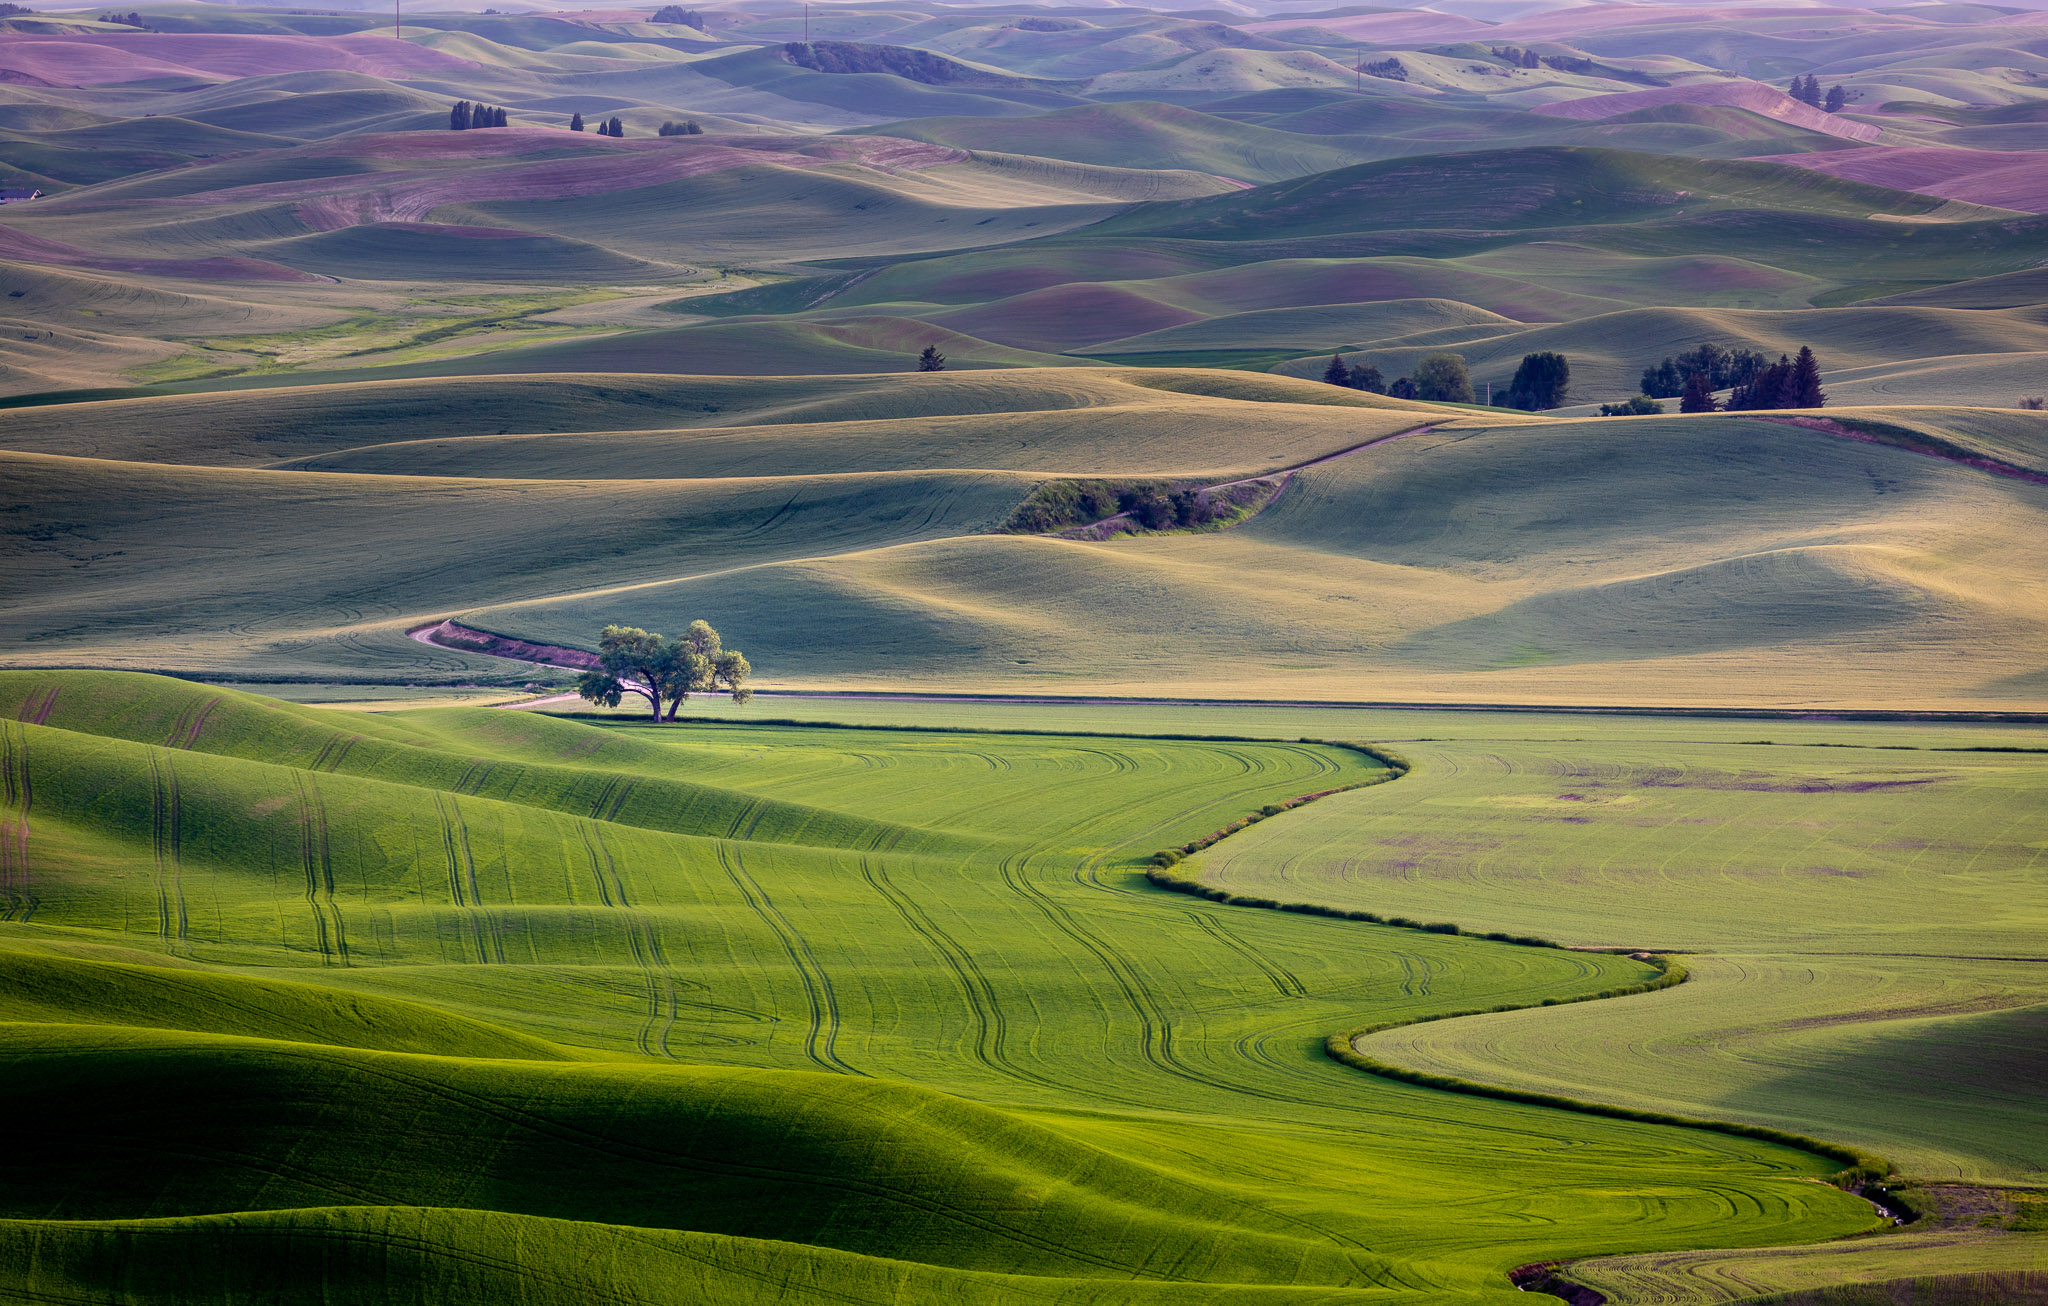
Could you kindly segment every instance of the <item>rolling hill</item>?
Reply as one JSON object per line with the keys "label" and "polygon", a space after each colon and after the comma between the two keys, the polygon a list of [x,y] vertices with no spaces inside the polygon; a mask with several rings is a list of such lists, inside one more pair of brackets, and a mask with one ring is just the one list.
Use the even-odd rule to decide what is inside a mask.
{"label": "rolling hill", "polygon": [[[1316,1028],[1361,1009],[1427,1013],[1452,1003],[1576,996],[1656,973],[1643,962],[1184,902],[1149,887],[1127,867],[1150,841],[1195,835],[1259,801],[1388,774],[1373,757],[1323,744],[703,727],[650,731],[457,710],[357,723],[230,692],[108,673],[0,674],[5,733],[13,819],[34,822],[26,854],[7,863],[8,1064],[10,1104],[54,1124],[10,1155],[1,1233],[10,1292],[92,1291],[146,1238],[156,1299],[285,1290],[494,1292],[513,1275],[553,1300],[617,1300],[651,1274],[678,1300],[739,1300],[765,1276],[795,1270],[843,1300],[1285,1301],[1506,1300],[1505,1269],[1550,1246],[1685,1245],[1710,1225],[1749,1242],[1853,1232],[1872,1223],[1867,1206],[1807,1177],[1831,1162],[1770,1141],[1421,1093],[1308,1054]],[[665,829],[634,824],[631,794],[681,767],[706,798]],[[769,842],[780,802],[830,823],[842,843]],[[1465,1199],[1422,1220],[1398,1212],[1424,1172]],[[1505,1179],[1510,1162],[1564,1146],[1583,1159],[1546,1162],[1543,1189]],[[1651,1207],[1601,1188],[1653,1164],[1665,1196]],[[392,1165],[426,1135],[464,1144]],[[146,877],[105,874],[120,856],[153,868]],[[335,1254],[261,1252],[281,1237]],[[1402,982],[1419,964],[1438,978],[1426,995]],[[1569,1231],[1529,1229],[1531,1202]],[[1755,1203],[1730,1230],[1727,1192]],[[1446,1168],[1443,1151],[1471,1140],[1470,1161]]]}
{"label": "rolling hill", "polygon": [[[6,651],[14,664],[78,657],[251,675],[314,669],[388,675],[481,664],[402,639],[404,628],[455,613],[483,628],[576,645],[625,606],[658,626],[707,610],[786,685],[1019,689],[1028,686],[1196,695],[1703,703],[2022,705],[2038,694],[2040,607],[2023,545],[2040,510],[2041,420],[2017,413],[1988,445],[1965,410],[1928,409],[1904,428],[1860,409],[1875,438],[1739,416],[1547,423],[1433,409],[1276,377],[1262,394],[1222,374],[1147,371],[1025,371],[803,382],[644,378],[388,383],[111,403],[17,410],[0,422],[31,515],[18,519],[12,625],[40,633]],[[1243,478],[1432,422],[1439,427],[1297,473],[1272,507],[1240,529],[1094,544],[987,533],[1040,481],[1057,476]],[[1204,647],[1250,640],[1278,622],[1292,631],[1285,661],[1219,676]],[[249,524],[224,571],[218,547],[167,552],[231,502]],[[261,645],[218,629],[252,624],[254,602],[265,612]],[[312,551],[272,549],[273,532],[328,541]],[[2006,476],[1955,460],[1979,456],[2021,470]],[[1910,689],[1898,677],[1902,648],[1919,657]],[[520,406],[533,393],[561,395],[554,411]],[[776,616],[809,612],[799,633]],[[1686,531],[1665,521],[1683,501]]]}
{"label": "rolling hill", "polygon": [[[722,1306],[1477,1306],[1563,1297],[1575,1306],[2004,1306],[2043,1298],[2042,726],[2048,711],[2048,205],[2041,201],[2048,19],[1997,5],[1697,5],[1458,0],[1427,10],[862,5],[600,8],[424,12],[159,5],[146,12],[0,12],[0,1098],[22,1124],[0,1159],[0,1300],[149,1305]],[[671,722],[575,693],[608,623],[679,633],[703,621],[752,661],[747,693],[694,692]],[[1820,356],[1818,408],[1605,417],[1651,365],[1705,345]],[[1530,354],[1565,355],[1571,385],[1546,413],[1395,398],[1322,381],[1333,352],[1394,382],[1445,351],[1491,402]]]}

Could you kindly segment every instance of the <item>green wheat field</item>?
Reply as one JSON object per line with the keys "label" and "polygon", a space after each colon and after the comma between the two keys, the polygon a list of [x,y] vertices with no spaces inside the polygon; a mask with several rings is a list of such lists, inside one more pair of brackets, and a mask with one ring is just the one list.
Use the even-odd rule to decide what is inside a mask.
{"label": "green wheat field", "polygon": [[1441,0],[1413,9],[1271,0],[757,0],[597,9],[561,1],[0,3],[0,1121],[0,1306],[2048,1306],[2048,7],[2048,0],[1721,3]]}

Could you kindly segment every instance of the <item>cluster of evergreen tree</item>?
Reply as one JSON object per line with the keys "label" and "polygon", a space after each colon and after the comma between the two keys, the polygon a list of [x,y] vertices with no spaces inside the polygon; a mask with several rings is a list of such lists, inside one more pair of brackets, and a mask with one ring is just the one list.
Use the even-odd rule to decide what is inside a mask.
{"label": "cluster of evergreen tree", "polygon": [[1363,74],[1389,80],[1404,81],[1408,80],[1408,71],[1398,58],[1390,58],[1384,60],[1362,64],[1359,69]]}
{"label": "cluster of evergreen tree", "polygon": [[26,6],[15,3],[10,0],[0,0],[0,17],[28,14],[35,12]]}
{"label": "cluster of evergreen tree", "polygon": [[[623,121],[615,116],[607,121],[600,121],[596,129],[597,134],[621,139],[624,135]],[[586,130],[584,122],[580,113],[573,113],[568,129],[573,132],[582,132]],[[665,124],[662,134],[666,135],[671,134],[666,128],[674,124]]]}
{"label": "cluster of evergreen tree", "polygon": [[[132,11],[128,14],[110,13],[102,14],[98,21],[108,24],[117,25],[123,25],[139,29],[147,30],[147,26],[140,13]],[[16,11],[24,13],[31,12],[26,9],[20,9]]]}
{"label": "cluster of evergreen tree", "polygon": [[1841,84],[1834,84],[1823,93],[1816,75],[1808,74],[1802,77],[1795,77],[1787,92],[1791,97],[1810,106],[1831,113],[1840,113],[1848,102],[1848,93]]}
{"label": "cluster of evergreen tree", "polygon": [[657,10],[652,19],[653,23],[689,26],[700,30],[704,30],[704,18],[700,11],[684,8],[674,5],[666,5]]}
{"label": "cluster of evergreen tree", "polygon": [[[1778,409],[1810,409],[1823,407],[1826,402],[1817,361],[1810,347],[1802,346],[1795,359],[1784,356],[1760,371],[1748,383],[1736,386],[1725,406],[1728,411],[1748,411]],[[1681,401],[1681,411],[1714,411],[1711,393],[1704,395],[1705,407],[1686,407],[1696,396],[1689,392]]]}
{"label": "cluster of evergreen tree", "polygon": [[1534,51],[1511,46],[1495,47],[1490,50],[1493,56],[1513,66],[1525,69],[1538,69],[1541,65],[1541,57]]}
{"label": "cluster of evergreen tree", "polygon": [[451,109],[448,129],[456,131],[508,126],[507,111],[501,107],[494,107],[478,103],[473,105],[467,101],[459,101]]}
{"label": "cluster of evergreen tree", "polygon": [[692,135],[702,135],[702,127],[695,120],[688,120],[683,122],[665,122],[660,125],[658,133],[661,137]]}
{"label": "cluster of evergreen tree", "polygon": [[1690,377],[1698,373],[1708,378],[1710,390],[1724,389],[1750,382],[1766,365],[1768,360],[1759,352],[1729,348],[1709,342],[1683,354],[1665,358],[1660,364],[1645,369],[1641,378],[1641,392],[1653,398],[1672,398],[1681,396]]}
{"label": "cluster of evergreen tree", "polygon": [[1380,370],[1368,361],[1361,359],[1347,365],[1341,353],[1333,354],[1322,378],[1326,383],[1377,394],[1387,394],[1387,384]]}

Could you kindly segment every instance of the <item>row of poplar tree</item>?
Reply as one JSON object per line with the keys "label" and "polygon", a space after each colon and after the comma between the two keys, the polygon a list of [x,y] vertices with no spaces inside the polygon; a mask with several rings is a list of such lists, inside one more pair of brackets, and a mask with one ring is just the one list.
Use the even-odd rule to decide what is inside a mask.
{"label": "row of poplar tree", "polygon": [[449,129],[455,131],[508,126],[507,111],[502,107],[494,107],[479,103],[473,105],[466,100],[457,102],[450,110]]}

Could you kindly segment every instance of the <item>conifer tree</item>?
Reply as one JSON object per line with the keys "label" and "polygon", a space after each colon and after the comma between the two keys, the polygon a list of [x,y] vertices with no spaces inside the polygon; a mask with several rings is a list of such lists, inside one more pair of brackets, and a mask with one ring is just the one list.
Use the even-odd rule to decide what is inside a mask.
{"label": "conifer tree", "polygon": [[1847,101],[1847,92],[1841,84],[1837,83],[1829,88],[1823,106],[1826,111],[1832,114],[1839,113],[1845,108]]}
{"label": "conifer tree", "polygon": [[507,110],[503,107],[497,107],[493,113],[492,126],[502,128],[509,126]]}
{"label": "conifer tree", "polygon": [[623,138],[624,132],[622,120],[614,115],[607,124],[608,134],[615,139]]}
{"label": "conifer tree", "polygon": [[1803,409],[1824,407],[1826,401],[1816,357],[1809,346],[1802,346],[1793,364],[1787,388],[1791,400],[1782,406]]}
{"label": "conifer tree", "polygon": [[938,351],[935,345],[927,345],[919,356],[917,370],[921,372],[940,372],[944,370],[947,362],[946,357]]}
{"label": "conifer tree", "polygon": [[1351,374],[1340,353],[1333,353],[1322,378],[1325,383],[1348,388],[1351,383]]}
{"label": "conifer tree", "polygon": [[1711,379],[1704,373],[1696,371],[1687,375],[1680,400],[1680,412],[1685,414],[1713,412],[1718,410]]}
{"label": "conifer tree", "polygon": [[568,129],[573,132],[582,132],[586,129],[580,112],[572,114],[572,118]]}
{"label": "conifer tree", "polygon": [[450,114],[449,129],[457,131],[466,130],[471,126],[472,108],[467,100],[457,102],[451,109]]}

